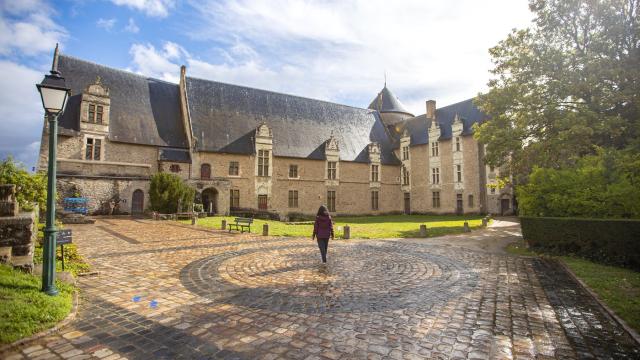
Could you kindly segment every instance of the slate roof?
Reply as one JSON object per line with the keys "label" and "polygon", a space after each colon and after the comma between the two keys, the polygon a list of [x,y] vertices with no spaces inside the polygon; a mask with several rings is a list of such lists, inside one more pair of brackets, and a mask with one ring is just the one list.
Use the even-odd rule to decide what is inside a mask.
{"label": "slate roof", "polygon": [[190,153],[188,149],[170,148],[159,148],[159,161],[169,161],[176,162],[191,163]]}
{"label": "slate roof", "polygon": [[[482,122],[488,119],[488,116],[481,112],[473,103],[473,98],[436,109],[436,120],[440,123],[441,135],[439,140],[444,140],[452,138],[452,126],[456,113],[460,117],[463,123],[463,135],[471,135],[473,132],[473,124]],[[426,114],[407,119],[403,123],[403,127],[401,133],[406,128],[411,135],[411,145],[427,144],[429,142],[428,135],[428,131],[431,124],[431,120],[427,119]]]}
{"label": "slate roof", "polygon": [[379,142],[382,150],[381,162],[387,164],[398,164],[398,160],[392,152],[392,143],[377,112],[328,102],[195,78],[186,77],[186,88],[188,104],[193,133],[197,150],[245,154],[254,153],[253,138],[257,127],[264,122],[272,129],[274,155],[314,159],[324,159],[324,143],[333,134],[338,141],[341,160],[360,162],[368,162],[367,145],[371,142]]}
{"label": "slate roof", "polygon": [[[385,87],[381,90],[371,103],[368,108],[373,110],[377,110],[382,113],[387,112],[396,112],[408,114],[413,116],[404,106],[394,94],[387,88],[385,83]],[[378,101],[381,97],[382,102]]]}
{"label": "slate roof", "polygon": [[59,118],[60,134],[75,135],[79,130],[79,123],[81,95],[84,89],[95,82],[97,76],[101,77],[103,85],[110,89],[110,97],[111,101],[110,114],[109,139],[113,141],[148,145],[178,147],[184,148],[188,147],[181,120],[178,85],[103,66],[61,54],[59,58],[58,68],[72,92],[64,114]]}

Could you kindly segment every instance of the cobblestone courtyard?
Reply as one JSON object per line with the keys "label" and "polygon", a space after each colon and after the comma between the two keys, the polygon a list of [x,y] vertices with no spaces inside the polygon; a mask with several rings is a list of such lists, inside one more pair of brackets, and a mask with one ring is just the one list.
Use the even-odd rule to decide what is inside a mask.
{"label": "cobblestone courtyard", "polygon": [[312,240],[240,235],[200,229],[174,223],[105,218],[94,225],[73,226],[74,241],[99,275],[78,278],[82,296],[76,320],[59,332],[24,345],[10,353],[0,354],[0,358],[145,359],[149,358],[300,359],[413,359],[422,358],[497,359],[594,358],[640,358],[638,344],[593,301],[555,261],[507,256],[499,248],[518,236],[517,227],[491,228],[469,234],[422,240],[336,240],[329,244],[329,264],[321,266],[316,245]]}

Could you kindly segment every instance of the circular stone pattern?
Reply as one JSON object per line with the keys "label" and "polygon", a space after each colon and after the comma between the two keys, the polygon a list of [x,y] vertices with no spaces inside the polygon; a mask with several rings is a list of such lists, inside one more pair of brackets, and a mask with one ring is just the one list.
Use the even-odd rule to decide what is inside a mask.
{"label": "circular stone pattern", "polygon": [[319,251],[312,243],[231,251],[198,260],[186,266],[181,273],[181,280],[187,289],[215,301],[268,310],[307,313],[371,311],[429,306],[473,289],[477,283],[477,274],[468,270],[464,264],[447,257],[430,253],[424,246],[391,242],[345,243],[331,242],[329,248],[329,263],[325,265],[319,263]]}

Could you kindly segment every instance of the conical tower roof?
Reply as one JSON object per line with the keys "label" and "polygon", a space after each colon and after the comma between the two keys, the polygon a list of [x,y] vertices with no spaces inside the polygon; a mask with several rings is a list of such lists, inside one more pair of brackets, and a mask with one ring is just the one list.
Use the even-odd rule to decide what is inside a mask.
{"label": "conical tower roof", "polygon": [[413,116],[404,106],[394,94],[387,88],[385,83],[384,87],[373,100],[368,108],[373,110],[377,110],[381,113],[390,112],[394,112],[408,114]]}

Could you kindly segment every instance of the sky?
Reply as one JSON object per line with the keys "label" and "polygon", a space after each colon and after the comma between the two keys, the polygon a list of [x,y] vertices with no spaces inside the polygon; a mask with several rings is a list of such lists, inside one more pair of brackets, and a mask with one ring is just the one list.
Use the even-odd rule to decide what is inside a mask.
{"label": "sky", "polygon": [[533,17],[528,9],[527,0],[321,0],[184,0],[0,0],[0,160],[10,155],[30,168],[34,166],[38,155],[44,119],[41,102],[35,86],[50,69],[54,45],[59,42],[62,53],[100,64],[174,82],[178,82],[180,65],[186,65],[189,76],[264,89],[366,108],[385,83],[414,115],[425,113],[425,100],[434,99],[439,107],[467,99],[487,90],[492,64],[488,51],[513,30],[528,27]]}

